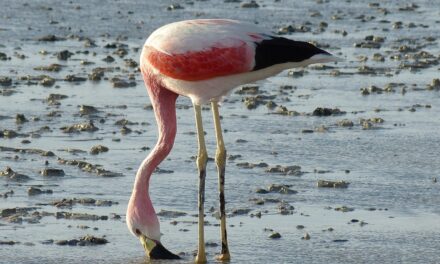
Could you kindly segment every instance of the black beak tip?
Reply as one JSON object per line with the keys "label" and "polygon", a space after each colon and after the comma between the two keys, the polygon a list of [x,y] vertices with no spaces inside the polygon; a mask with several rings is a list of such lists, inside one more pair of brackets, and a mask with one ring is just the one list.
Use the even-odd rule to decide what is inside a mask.
{"label": "black beak tip", "polygon": [[174,254],[165,248],[162,244],[158,243],[149,253],[149,257],[152,259],[180,259],[180,257],[178,255]]}

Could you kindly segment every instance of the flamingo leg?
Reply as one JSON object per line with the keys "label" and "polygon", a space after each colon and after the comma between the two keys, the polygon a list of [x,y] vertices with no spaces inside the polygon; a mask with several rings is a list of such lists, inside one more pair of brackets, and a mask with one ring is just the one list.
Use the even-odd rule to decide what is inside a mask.
{"label": "flamingo leg", "polygon": [[201,105],[194,105],[197,131],[198,139],[198,148],[197,165],[199,173],[199,182],[198,205],[199,216],[198,223],[198,252],[195,261],[197,263],[203,263],[207,262],[205,250],[204,233],[204,212],[205,190],[206,166],[208,158],[207,153],[204,136],[204,132],[203,128],[201,112]]}
{"label": "flamingo leg", "polygon": [[230,259],[230,256],[228,247],[226,225],[225,200],[224,188],[225,180],[226,153],[226,151],[223,139],[219,113],[218,106],[218,102],[212,100],[211,104],[213,115],[215,129],[216,135],[217,146],[215,160],[217,166],[218,172],[219,188],[220,214],[221,237],[222,245],[221,254],[216,257],[218,261],[219,260],[226,261]]}

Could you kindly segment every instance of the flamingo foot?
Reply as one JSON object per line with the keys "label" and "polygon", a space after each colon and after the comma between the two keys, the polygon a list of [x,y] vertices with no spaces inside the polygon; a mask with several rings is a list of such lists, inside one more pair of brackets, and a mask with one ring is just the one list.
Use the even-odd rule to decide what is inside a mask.
{"label": "flamingo foot", "polygon": [[218,261],[226,262],[230,261],[231,258],[229,253],[226,253],[222,254],[216,255],[215,259]]}
{"label": "flamingo foot", "polygon": [[207,262],[207,259],[205,254],[198,254],[195,259],[195,263],[198,264],[203,264]]}

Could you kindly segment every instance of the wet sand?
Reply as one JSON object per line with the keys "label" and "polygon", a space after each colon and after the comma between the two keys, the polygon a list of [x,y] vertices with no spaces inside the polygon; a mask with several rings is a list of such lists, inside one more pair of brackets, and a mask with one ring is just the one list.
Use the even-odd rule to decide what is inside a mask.
{"label": "wet sand", "polygon": [[[137,167],[156,142],[155,120],[137,65],[140,49],[146,38],[156,27],[173,21],[195,18],[230,18],[254,22],[285,37],[312,42],[346,60],[342,63],[321,65],[287,71],[267,80],[236,89],[220,108],[227,152],[226,187],[228,234],[233,263],[439,263],[440,197],[438,151],[440,144],[439,94],[440,86],[439,10],[435,3],[423,1],[375,3],[371,2],[308,1],[304,3],[285,1],[210,1],[187,2],[121,1],[106,5],[85,1],[55,3],[50,1],[14,2],[6,4],[0,13],[0,263],[85,263],[148,263],[140,243],[128,233],[125,223],[125,211]],[[152,178],[151,195],[157,212],[161,212],[162,239],[165,246],[183,257],[179,263],[191,263],[197,246],[197,174],[194,160],[196,145],[193,111],[189,99],[181,97],[178,101],[178,133],[173,151]],[[207,214],[206,240],[209,262],[220,250],[219,223],[215,216],[218,208],[215,163],[208,162],[206,208]],[[207,107],[204,116],[208,153],[213,157],[215,150],[215,138],[210,112]]]}

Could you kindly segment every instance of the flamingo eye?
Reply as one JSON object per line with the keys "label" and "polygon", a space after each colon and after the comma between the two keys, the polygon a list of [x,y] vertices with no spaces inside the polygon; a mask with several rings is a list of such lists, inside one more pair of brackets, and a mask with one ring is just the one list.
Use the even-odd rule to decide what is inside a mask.
{"label": "flamingo eye", "polygon": [[136,229],[135,232],[137,235],[141,235],[142,234],[140,230],[138,229]]}

